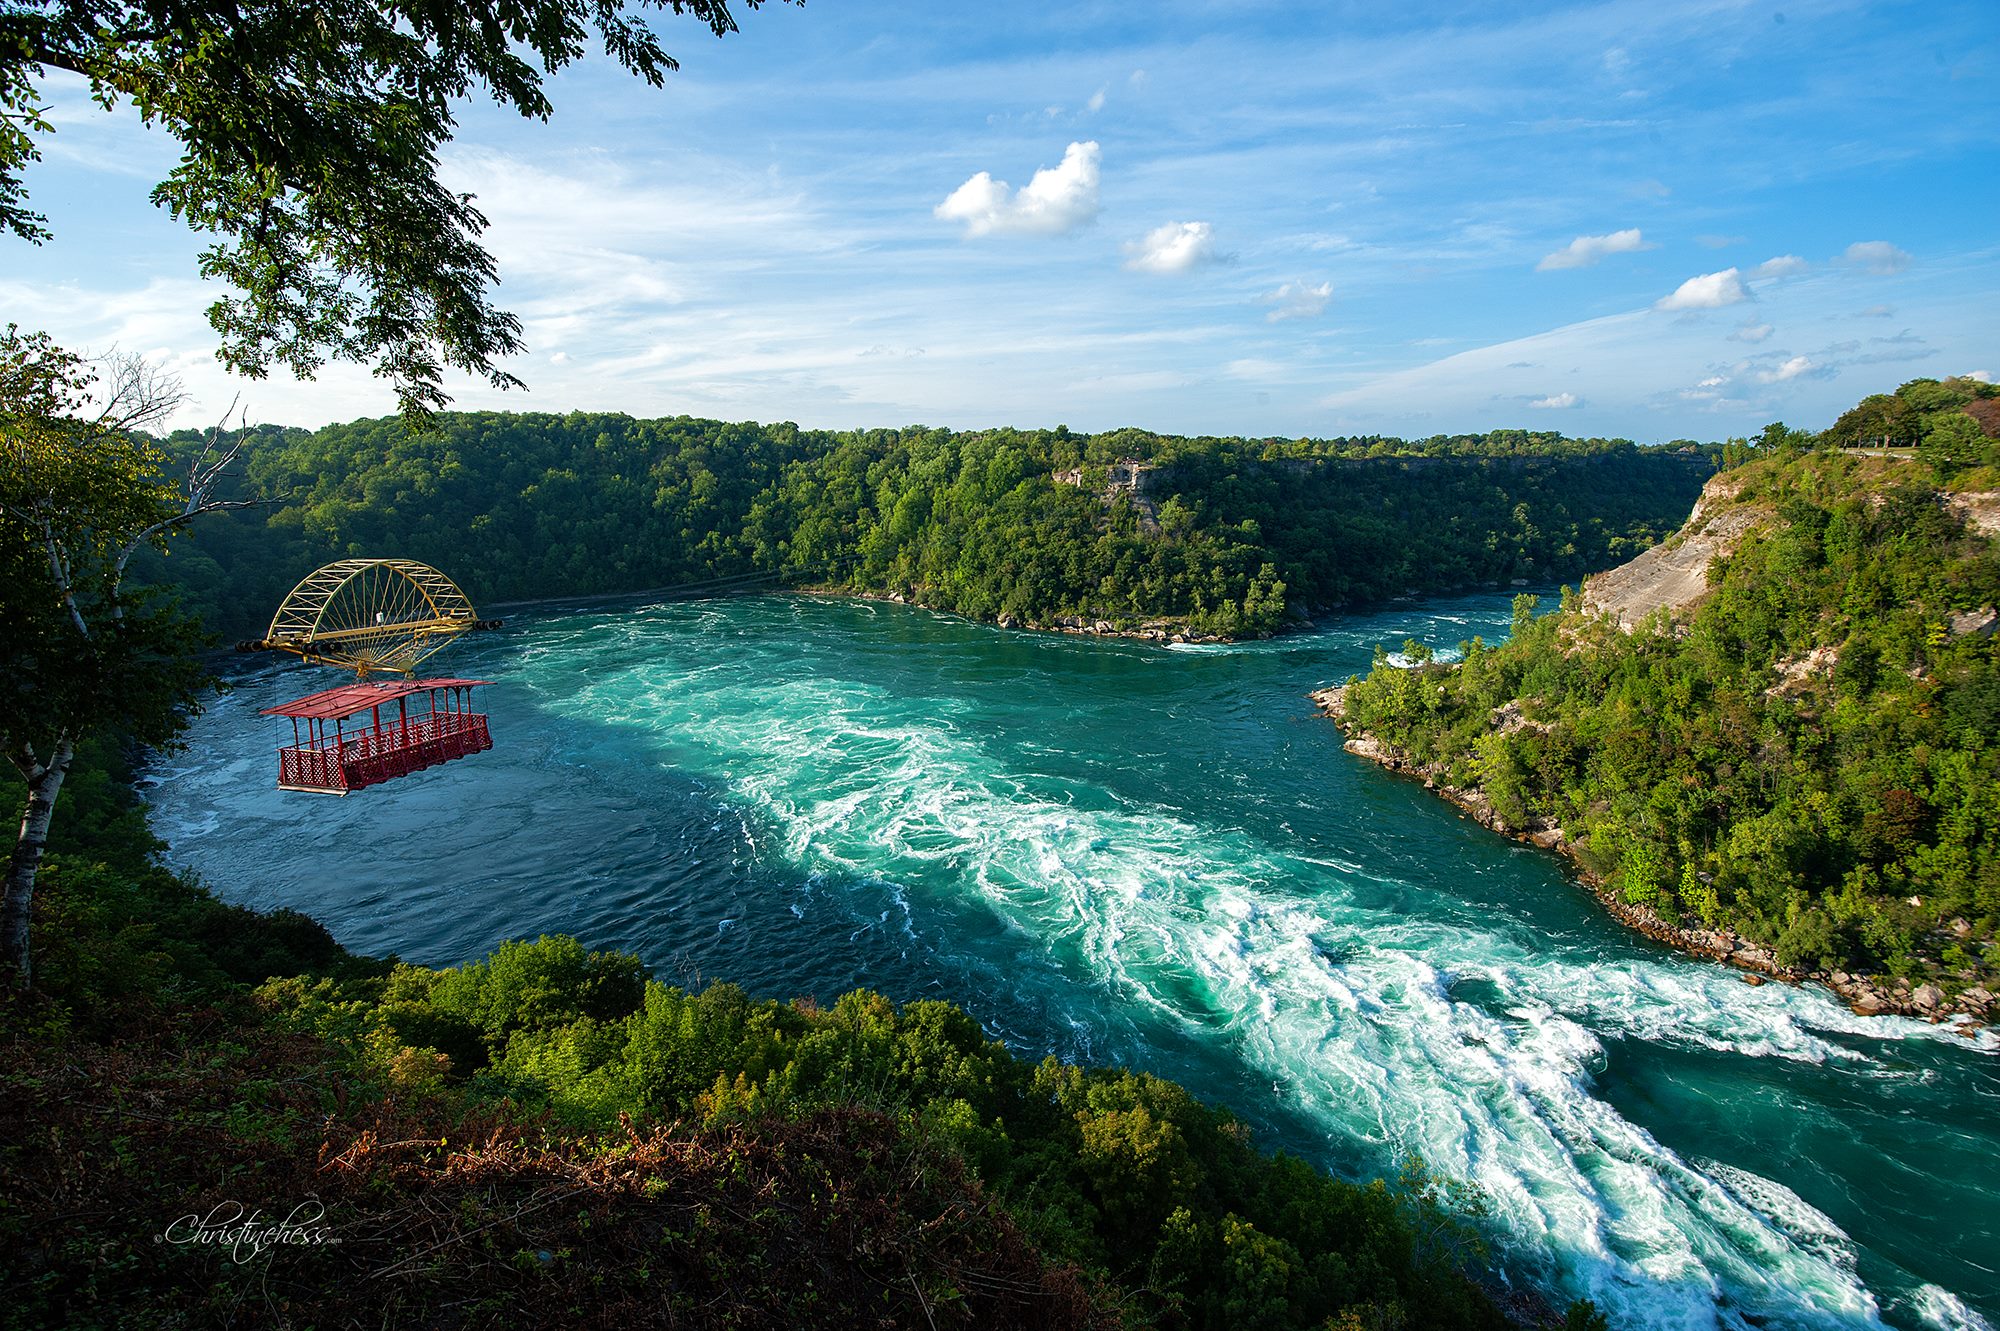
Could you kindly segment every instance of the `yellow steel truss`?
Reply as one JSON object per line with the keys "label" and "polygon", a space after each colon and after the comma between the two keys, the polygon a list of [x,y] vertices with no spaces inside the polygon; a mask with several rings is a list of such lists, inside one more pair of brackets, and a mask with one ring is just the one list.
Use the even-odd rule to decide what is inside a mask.
{"label": "yellow steel truss", "polygon": [[471,602],[448,577],[428,565],[405,559],[354,559],[335,562],[312,572],[291,591],[275,615],[261,646],[295,653],[308,661],[350,668],[365,676],[371,673],[412,674],[417,665],[479,622]]}

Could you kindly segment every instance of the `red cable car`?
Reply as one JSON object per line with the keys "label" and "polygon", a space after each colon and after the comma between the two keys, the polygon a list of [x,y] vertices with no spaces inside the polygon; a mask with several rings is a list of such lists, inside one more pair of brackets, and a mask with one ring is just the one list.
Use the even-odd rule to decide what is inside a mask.
{"label": "red cable car", "polygon": [[[279,747],[279,789],[343,794],[492,748],[486,714],[474,710],[472,691],[490,681],[458,678],[413,679],[415,667],[465,631],[499,626],[499,621],[480,621],[468,599],[447,577],[427,565],[402,559],[356,559],[329,564],[303,580],[281,605],[264,639],[242,645],[242,649],[290,651],[308,662],[353,668],[358,679],[263,711],[293,720],[293,744]],[[396,673],[406,677],[392,682],[369,682],[369,673]]]}
{"label": "red cable car", "polygon": [[[472,710],[472,690],[491,681],[453,678],[441,678],[380,683],[360,682],[337,686],[262,712],[293,719],[293,745],[280,748],[279,789],[344,794],[493,747],[485,714]],[[368,719],[350,728],[346,722],[366,714]],[[422,710],[411,709],[411,701],[422,701]],[[385,719],[384,710],[393,703],[393,710]]]}

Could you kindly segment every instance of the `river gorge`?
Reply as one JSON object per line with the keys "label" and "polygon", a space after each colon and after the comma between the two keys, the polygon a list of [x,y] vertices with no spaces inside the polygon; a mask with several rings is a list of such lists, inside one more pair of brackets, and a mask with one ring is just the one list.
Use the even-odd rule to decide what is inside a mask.
{"label": "river gorge", "polygon": [[471,960],[503,939],[558,932],[634,953],[675,984],[728,979],[761,996],[831,998],[856,986],[959,1003],[1019,1052],[1148,1068],[1238,1112],[1263,1140],[1355,1177],[1394,1173],[1408,1153],[1483,1190],[1495,1250],[1511,1279],[1599,1301],[1616,1327],[1987,1327],[2000,1313],[2000,1043],[1992,1032],[1853,1013],[1828,991],[1775,983],[1752,988],[1732,969],[1669,951],[1617,925],[1550,855],[1490,833],[1411,782],[1352,755],[1306,695],[1367,668],[1374,646],[1504,636],[1510,597],[1491,593],[1354,614],[1266,642],[1166,645],[998,629],[901,605],[785,596],[535,610],[453,651],[448,671],[487,679],[495,750],[340,800],[274,790],[276,734],[258,710],[335,680],[296,668],[250,667],[146,779],[154,830],[227,900],[310,912],[350,948],[442,966]]}

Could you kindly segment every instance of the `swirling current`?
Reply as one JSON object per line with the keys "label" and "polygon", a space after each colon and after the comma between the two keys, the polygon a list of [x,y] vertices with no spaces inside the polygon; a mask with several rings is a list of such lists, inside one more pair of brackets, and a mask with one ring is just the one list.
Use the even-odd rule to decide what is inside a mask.
{"label": "swirling current", "polygon": [[1181,648],[1000,630],[902,606],[790,596],[535,611],[453,650],[450,671],[487,678],[495,750],[343,799],[275,791],[275,732],[258,710],[334,680],[296,667],[251,667],[147,778],[154,830],[226,899],[311,912],[351,948],[442,966],[477,958],[502,939],[557,931],[638,954],[670,982],[730,979],[759,995],[832,997],[855,986],[958,1002],[1019,1052],[1148,1068],[1234,1109],[1277,1145],[1354,1176],[1392,1172],[1409,1151],[1484,1191],[1492,1240],[1510,1278],[1599,1301],[1617,1327],[1991,1327],[2000,1305],[2000,1039],[1902,1019],[1861,1019],[1818,988],[1744,984],[1735,971],[1668,952],[1612,924],[1549,856],[1489,834],[1414,785],[1350,755],[1304,695],[1367,668],[1373,646],[1504,636],[1509,598],[1485,594],[1355,615],[1267,642]]}

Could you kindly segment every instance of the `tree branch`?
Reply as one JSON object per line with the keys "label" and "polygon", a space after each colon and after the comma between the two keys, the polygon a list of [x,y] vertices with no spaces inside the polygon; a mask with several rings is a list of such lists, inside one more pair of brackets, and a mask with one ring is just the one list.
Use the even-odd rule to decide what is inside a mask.
{"label": "tree branch", "polygon": [[66,563],[62,556],[61,545],[55,535],[52,524],[44,512],[40,518],[44,545],[53,579],[72,620],[81,637],[86,641],[91,641],[91,634],[75,598],[74,589]]}
{"label": "tree branch", "polygon": [[37,757],[31,744],[26,739],[13,739],[6,745],[6,755],[10,763],[21,776],[25,784],[32,788],[46,770]]}

